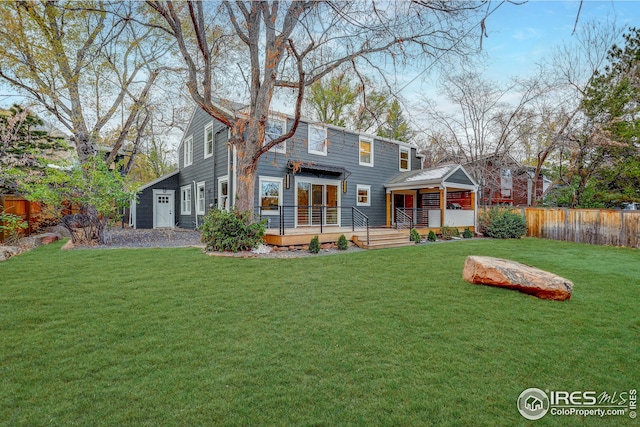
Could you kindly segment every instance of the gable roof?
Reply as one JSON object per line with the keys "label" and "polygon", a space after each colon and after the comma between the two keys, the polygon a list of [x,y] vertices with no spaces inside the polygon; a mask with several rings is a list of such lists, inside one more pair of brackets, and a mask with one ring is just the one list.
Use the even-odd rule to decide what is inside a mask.
{"label": "gable roof", "polygon": [[169,173],[157,178],[154,180],[145,184],[138,189],[138,193],[145,189],[150,187],[158,183],[175,175],[179,173],[179,169],[175,169],[175,170]]}
{"label": "gable roof", "polygon": [[400,173],[390,181],[385,184],[385,188],[398,189],[412,189],[434,187],[452,187],[470,189],[477,189],[477,184],[461,165],[455,164],[447,164],[425,169],[414,170]]}

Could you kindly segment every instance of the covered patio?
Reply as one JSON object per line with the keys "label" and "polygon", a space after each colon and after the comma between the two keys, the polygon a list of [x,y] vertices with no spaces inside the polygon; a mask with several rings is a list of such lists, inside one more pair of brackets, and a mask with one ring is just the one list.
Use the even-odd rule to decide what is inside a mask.
{"label": "covered patio", "polygon": [[478,185],[461,165],[450,164],[427,169],[416,170],[402,173],[386,184],[387,226],[399,229],[407,229],[416,228],[421,234],[425,234],[432,230],[437,233],[441,232],[443,227],[453,227],[462,231],[467,228],[474,232],[476,226],[477,212],[476,198]]}

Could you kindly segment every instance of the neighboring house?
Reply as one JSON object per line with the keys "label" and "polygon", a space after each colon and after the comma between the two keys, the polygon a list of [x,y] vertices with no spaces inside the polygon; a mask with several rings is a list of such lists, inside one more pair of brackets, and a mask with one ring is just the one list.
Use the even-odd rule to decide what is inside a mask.
{"label": "neighboring house", "polygon": [[[464,167],[475,179],[479,183],[478,202],[480,206],[502,205],[521,206],[531,206],[536,199],[540,200],[552,182],[540,174],[537,181],[536,197],[533,196],[533,179],[535,172],[535,167],[525,166],[509,155],[500,155],[492,154],[483,156],[472,162],[464,163]],[[453,160],[449,157],[445,160]]]}
{"label": "neighboring house", "polygon": [[[287,230],[317,227],[351,227],[357,219],[366,216],[370,227],[389,227],[405,219],[397,217],[396,208],[418,219],[423,207],[432,206],[441,212],[440,220],[445,218],[445,203],[455,201],[474,212],[462,226],[474,227],[475,223],[475,183],[460,165],[424,178],[421,173],[422,159],[413,145],[307,120],[301,120],[293,137],[272,149],[260,158],[255,191],[256,213],[267,220],[269,229]],[[228,143],[229,129],[199,108],[195,108],[178,150],[179,166],[177,170],[142,187],[139,194],[139,204],[132,206],[132,225],[138,228],[182,227],[193,228],[202,223],[203,217],[211,208],[228,209],[234,206],[236,184],[241,177],[235,171],[237,154]],[[267,139],[282,135],[292,125],[292,117],[274,114],[268,121]],[[439,227],[434,215],[430,225]]]}

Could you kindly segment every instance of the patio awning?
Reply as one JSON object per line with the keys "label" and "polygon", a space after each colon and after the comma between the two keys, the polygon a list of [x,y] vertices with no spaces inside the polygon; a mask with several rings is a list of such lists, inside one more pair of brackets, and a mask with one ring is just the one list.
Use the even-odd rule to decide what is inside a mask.
{"label": "patio awning", "polygon": [[296,165],[297,161],[289,160],[287,164],[287,168],[291,170],[295,170],[294,174],[295,173],[300,172],[304,172],[318,174],[333,175],[338,176],[343,174],[345,179],[352,173],[343,167],[330,165],[305,163],[306,162],[300,162]]}

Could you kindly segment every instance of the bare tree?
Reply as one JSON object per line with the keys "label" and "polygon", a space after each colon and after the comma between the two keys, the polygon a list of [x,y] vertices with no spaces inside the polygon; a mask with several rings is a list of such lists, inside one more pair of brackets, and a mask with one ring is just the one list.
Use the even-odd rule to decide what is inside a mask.
{"label": "bare tree", "polygon": [[442,105],[426,98],[424,111],[430,125],[440,136],[433,141],[445,145],[441,147],[465,163],[474,163],[489,155],[501,156],[509,153],[518,143],[527,130],[531,115],[531,104],[545,91],[538,78],[514,80],[509,84],[502,87],[499,83],[484,79],[478,72],[467,72],[462,74],[445,76],[440,86],[449,104],[446,112]]}
{"label": "bare tree", "polygon": [[0,28],[0,77],[29,96],[60,122],[73,136],[79,158],[83,162],[97,152],[101,133],[121,117],[121,130],[110,146],[109,161],[114,158],[140,114],[144,114],[146,102],[160,70],[155,64],[169,49],[168,39],[157,37],[155,28],[136,25],[131,17],[136,16],[139,5],[134,2],[73,1],[51,2],[13,2],[0,4],[0,14],[3,24]]}
{"label": "bare tree", "polygon": [[[272,147],[293,136],[298,125],[305,88],[342,66],[349,65],[355,70],[377,71],[385,76],[392,68],[417,61],[429,62],[442,53],[464,55],[470,51],[471,20],[483,5],[477,3],[436,1],[422,2],[376,2],[260,1],[208,3],[194,2],[180,3],[154,0],[146,2],[164,19],[164,30],[176,39],[188,71],[187,86],[196,104],[231,129],[230,142],[237,152],[239,181],[237,207],[242,210],[253,209],[256,169],[259,158]],[[287,91],[294,100],[292,126],[280,137],[265,143],[265,127],[275,92]],[[219,70],[224,75],[236,75],[235,81],[243,82],[247,101],[243,110],[220,101],[215,79]],[[225,44],[231,40],[241,45],[241,50],[225,50]],[[224,61],[213,61],[221,55],[227,55]]]}

